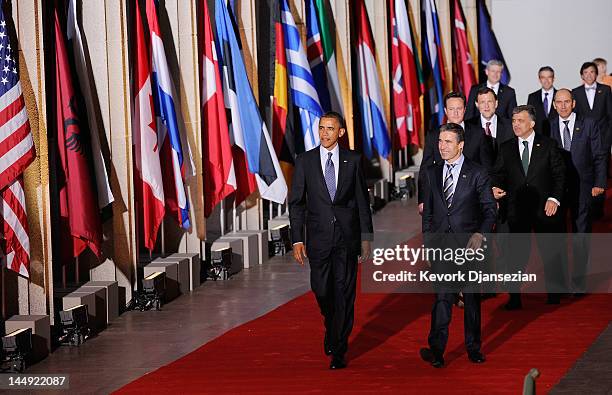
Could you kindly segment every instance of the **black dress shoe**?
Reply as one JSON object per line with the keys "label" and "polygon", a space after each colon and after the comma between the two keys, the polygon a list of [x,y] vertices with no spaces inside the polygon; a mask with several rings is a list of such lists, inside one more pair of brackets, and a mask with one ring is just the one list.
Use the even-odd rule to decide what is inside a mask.
{"label": "black dress shoe", "polygon": [[484,363],[486,360],[485,356],[480,352],[478,351],[474,351],[476,352],[469,352],[468,355],[469,360],[473,363]]}
{"label": "black dress shoe", "polygon": [[329,367],[331,370],[342,369],[346,368],[347,364],[344,358],[344,356],[333,356]]}
{"label": "black dress shoe", "polygon": [[560,295],[558,294],[548,294],[547,300],[546,304],[552,305],[556,305],[560,304]]}
{"label": "black dress shoe", "polygon": [[423,360],[430,363],[434,368],[442,368],[444,365],[444,360],[442,356],[443,355],[438,355],[428,348],[421,348],[420,351],[420,355]]}
{"label": "black dress shoe", "polygon": [[332,354],[332,352],[328,339],[327,332],[325,333],[324,342],[324,354],[328,356]]}

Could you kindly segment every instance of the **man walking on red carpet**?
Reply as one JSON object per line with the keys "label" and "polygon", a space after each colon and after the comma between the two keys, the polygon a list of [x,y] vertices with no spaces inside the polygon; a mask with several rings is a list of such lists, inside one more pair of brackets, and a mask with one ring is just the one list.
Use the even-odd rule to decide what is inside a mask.
{"label": "man walking on red carpet", "polygon": [[361,167],[361,157],[358,153],[339,147],[338,140],[346,131],[343,118],[337,112],[328,112],[321,117],[318,128],[321,145],[298,156],[296,160],[289,203],[290,220],[294,257],[300,264],[304,265],[304,258],[308,257],[311,271],[311,286],[323,316],[325,325],[324,352],[332,357],[329,369],[341,369],[346,367],[345,355],[348,347],[348,339],[353,326],[358,256],[363,261],[369,259],[373,229],[366,182]]}
{"label": "man walking on red carpet", "polygon": [[[496,219],[496,204],[492,191],[487,169],[469,160],[463,155],[464,131],[460,124],[448,123],[440,128],[438,147],[443,161],[426,169],[424,176],[428,186],[424,196],[423,226],[423,237],[427,246],[447,250],[449,247],[456,251],[470,249],[475,251],[482,248],[485,234],[492,232]],[[435,284],[436,297],[431,314],[431,326],[428,339],[429,347],[421,349],[420,353],[422,358],[436,368],[444,367],[443,355],[447,344],[453,304],[458,292],[463,292],[464,302],[465,342],[469,360],[474,363],[481,363],[486,360],[481,351],[481,297],[479,287],[470,285],[460,280],[450,282]],[[450,275],[467,266],[460,265],[451,259],[440,258],[432,260],[431,272],[440,275]]]}

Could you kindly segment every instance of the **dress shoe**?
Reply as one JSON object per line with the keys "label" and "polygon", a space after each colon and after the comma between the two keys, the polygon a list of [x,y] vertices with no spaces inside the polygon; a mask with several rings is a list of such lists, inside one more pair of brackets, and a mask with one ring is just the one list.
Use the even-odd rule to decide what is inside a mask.
{"label": "dress shoe", "polygon": [[548,294],[547,300],[546,304],[552,305],[556,305],[560,304],[560,295],[558,294]]}
{"label": "dress shoe", "polygon": [[329,367],[331,370],[342,369],[346,368],[347,364],[344,358],[344,356],[333,356]]}
{"label": "dress shoe", "polygon": [[327,332],[325,333],[324,342],[324,354],[328,356],[332,354],[332,352],[328,339]]}
{"label": "dress shoe", "polygon": [[434,368],[442,368],[444,365],[444,360],[442,356],[435,353],[430,349],[428,348],[421,348],[420,351],[420,355],[423,360],[430,363]]}
{"label": "dress shoe", "polygon": [[468,352],[468,357],[471,362],[479,364],[480,363],[484,363],[486,360],[485,356],[480,352],[479,351],[475,351],[473,352]]}

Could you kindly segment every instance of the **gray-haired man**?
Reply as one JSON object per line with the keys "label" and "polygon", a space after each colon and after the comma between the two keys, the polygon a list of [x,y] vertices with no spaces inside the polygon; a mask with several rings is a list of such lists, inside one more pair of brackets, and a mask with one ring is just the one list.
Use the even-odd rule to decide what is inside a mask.
{"label": "gray-haired man", "polygon": [[500,82],[504,65],[500,60],[490,60],[487,64],[485,71],[487,78],[487,82],[480,84],[476,84],[471,87],[467,104],[465,119],[470,119],[479,116],[479,112],[475,105],[477,97],[477,93],[480,88],[485,87],[491,88],[497,94],[498,104],[496,114],[507,119],[512,119],[512,111],[517,104],[515,91],[511,87]]}

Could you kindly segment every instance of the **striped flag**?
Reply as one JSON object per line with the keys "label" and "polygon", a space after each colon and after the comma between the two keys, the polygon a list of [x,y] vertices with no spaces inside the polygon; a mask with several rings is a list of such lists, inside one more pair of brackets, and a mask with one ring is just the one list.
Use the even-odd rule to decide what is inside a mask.
{"label": "striped flag", "polygon": [[385,119],[381,90],[376,63],[373,39],[364,0],[357,0],[356,11],[357,29],[357,54],[360,110],[361,114],[364,145],[364,152],[369,160],[373,157],[373,146],[380,156],[385,158],[389,155],[391,147],[388,132],[387,123]]}
{"label": "striped flag", "polygon": [[245,153],[249,172],[255,175],[261,197],[277,203],[284,203],[287,195],[287,186],[266,127],[263,122],[248,79],[237,36],[234,30],[230,12],[224,0],[215,0],[215,16],[217,35],[219,49],[218,53],[223,72],[223,85],[225,104],[229,107],[231,115],[231,135],[235,147]]}
{"label": "striped flag", "polygon": [[393,93],[392,97],[396,131],[400,147],[404,148],[409,144],[419,145],[418,131],[421,124],[421,118],[419,98],[421,92],[417,64],[418,55],[415,51],[409,17],[404,0],[391,0],[390,9],[392,25],[392,40],[391,44],[392,60],[392,79]]}
{"label": "striped flag", "polygon": [[[188,163],[190,158],[189,149],[185,144],[185,151],[183,151],[183,143],[177,117],[175,94],[166,57],[164,45],[160,31],[156,7],[154,0],[146,0],[146,12],[151,42],[152,80],[159,137],[161,144],[160,160],[163,164],[162,168],[164,184],[164,191],[166,206],[183,229],[189,229],[191,225],[189,215],[189,203],[184,183]],[[188,154],[186,159],[185,152]]]}
{"label": "striped flag", "polygon": [[459,0],[453,0],[454,5],[451,9],[451,16],[454,21],[452,33],[454,56],[453,68],[454,76],[453,81],[455,86],[454,90],[462,92],[468,98],[471,87],[476,83],[476,77],[473,60],[471,56],[464,13]]}
{"label": "striped flag", "polygon": [[431,118],[432,126],[438,126],[442,124],[444,119],[444,89],[443,82],[445,79],[444,69],[437,12],[434,0],[422,0],[421,7],[422,53],[422,59],[426,93],[426,106]]}
{"label": "striped flag", "polygon": [[318,94],[306,55],[305,51],[300,39],[300,35],[286,0],[282,0],[281,7],[281,17],[283,30],[285,41],[288,77],[290,82],[291,94],[294,106],[298,108],[300,119],[305,151],[317,147],[320,143],[318,132],[318,126],[320,118],[323,113],[319,100]]}
{"label": "striped flag", "polygon": [[5,241],[4,250],[8,268],[24,276],[29,277],[30,254],[29,239],[29,233],[26,210],[26,204],[23,186],[23,173],[26,168],[35,158],[35,149],[20,82],[17,64],[8,34],[7,21],[0,6],[0,202],[1,228]]}
{"label": "striped flag", "polygon": [[202,122],[204,175],[204,212],[206,217],[210,216],[215,206],[236,189],[237,185],[235,176],[229,132],[224,101],[218,63],[207,2],[202,0],[204,34],[202,61],[202,86],[203,118]]}
{"label": "striped flag", "polygon": [[324,111],[328,111],[332,110],[342,114],[344,113],[342,98],[340,88],[335,52],[335,43],[330,32],[330,28],[325,7],[324,0],[306,0],[307,51],[308,58],[321,104]]}
{"label": "striped flag", "polygon": [[72,47],[72,52],[79,84],[86,108],[89,131],[91,138],[91,145],[93,165],[97,190],[98,205],[101,210],[114,201],[114,197],[111,190],[105,159],[103,155],[100,140],[101,135],[104,136],[103,131],[103,125],[100,124],[96,115],[98,111],[92,88],[93,81],[90,77],[88,63],[85,56],[83,40],[81,34],[81,29],[78,23],[77,18],[76,0],[70,0],[69,3],[67,21],[67,38]]}
{"label": "striped flag", "polygon": [[159,141],[155,117],[151,79],[150,59],[138,0],[134,0],[135,7],[135,42],[136,58],[134,64],[133,78],[136,94],[134,100],[133,134],[135,158],[135,182],[136,199],[138,203],[138,220],[140,232],[144,241],[144,245],[149,251],[153,250],[156,243],[158,231],[165,213],[163,180],[161,171]]}

